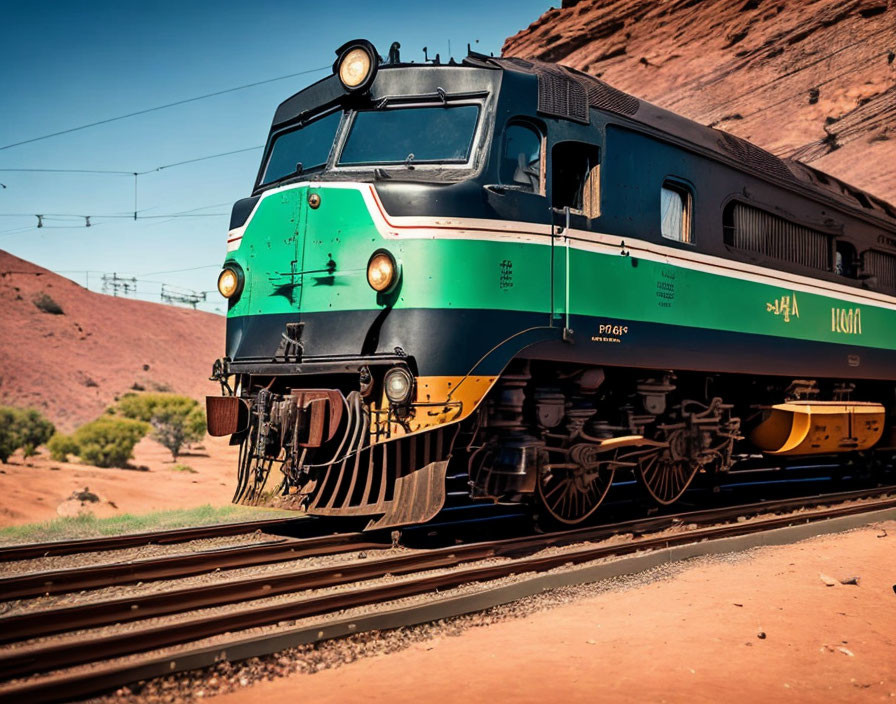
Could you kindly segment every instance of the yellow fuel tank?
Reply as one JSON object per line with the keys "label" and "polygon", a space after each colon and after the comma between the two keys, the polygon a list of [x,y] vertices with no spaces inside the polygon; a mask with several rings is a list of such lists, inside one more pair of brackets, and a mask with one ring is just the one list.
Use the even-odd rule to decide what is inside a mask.
{"label": "yellow fuel tank", "polygon": [[861,402],[792,401],[763,408],[763,420],[750,434],[750,441],[766,453],[777,455],[808,455],[855,451],[868,449],[880,440],[884,429],[885,409],[881,404]]}

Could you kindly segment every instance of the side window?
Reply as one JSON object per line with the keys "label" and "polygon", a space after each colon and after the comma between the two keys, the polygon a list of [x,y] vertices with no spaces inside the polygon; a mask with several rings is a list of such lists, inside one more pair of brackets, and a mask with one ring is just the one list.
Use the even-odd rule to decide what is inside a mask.
{"label": "side window", "polygon": [[692,199],[690,191],[679,184],[667,181],[663,185],[661,189],[661,206],[660,210],[661,220],[661,234],[665,238],[680,242],[689,243],[693,242],[692,229]]}
{"label": "side window", "polygon": [[552,206],[557,209],[568,207],[593,219],[600,215],[600,154],[599,147],[586,143],[567,141],[556,144],[552,151]]}
{"label": "side window", "polygon": [[859,260],[856,249],[851,243],[841,240],[836,240],[835,263],[834,271],[838,275],[849,278],[857,278]]}
{"label": "side window", "polygon": [[511,123],[506,128],[504,134],[500,167],[500,182],[514,187],[519,190],[535,193],[542,193],[542,137],[534,127],[518,123]]}

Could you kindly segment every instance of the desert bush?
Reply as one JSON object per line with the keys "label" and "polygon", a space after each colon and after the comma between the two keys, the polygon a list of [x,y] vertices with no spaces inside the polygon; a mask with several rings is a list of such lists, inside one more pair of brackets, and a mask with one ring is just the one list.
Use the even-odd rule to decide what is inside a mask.
{"label": "desert bush", "polygon": [[7,407],[0,407],[0,462],[6,464],[9,458],[20,445],[18,433],[18,426],[17,421],[19,412],[18,409]]}
{"label": "desert bush", "polygon": [[58,433],[51,437],[47,445],[51,457],[54,461],[67,462],[69,455],[79,455],[79,446],[72,436],[65,435]]}
{"label": "desert bush", "polygon": [[147,423],[128,419],[102,416],[101,417],[77,429],[73,435],[73,441],[77,444],[79,457],[85,462],[101,467],[124,467],[132,456],[134,447],[149,430]]}
{"label": "desert bush", "polygon": [[32,409],[20,409],[9,407],[0,407],[0,462],[6,463],[8,459],[17,449],[22,448],[26,458],[34,455],[37,447],[47,442],[54,433],[55,427],[37,411]]}
{"label": "desert bush", "polygon": [[62,315],[64,312],[61,306],[45,292],[43,292],[34,297],[33,302],[36,307],[43,312],[56,315]]}
{"label": "desert bush", "polygon": [[205,414],[199,403],[193,399],[177,395],[161,393],[149,393],[145,394],[127,394],[120,399],[115,409],[116,413],[125,417],[149,423],[153,429],[152,437],[170,451],[175,462],[184,447],[199,441],[204,437],[206,425]]}
{"label": "desert bush", "polygon": [[34,455],[38,446],[45,444],[50,440],[55,431],[54,425],[35,409],[26,409],[18,412],[18,435],[19,447],[21,447],[26,458]]}

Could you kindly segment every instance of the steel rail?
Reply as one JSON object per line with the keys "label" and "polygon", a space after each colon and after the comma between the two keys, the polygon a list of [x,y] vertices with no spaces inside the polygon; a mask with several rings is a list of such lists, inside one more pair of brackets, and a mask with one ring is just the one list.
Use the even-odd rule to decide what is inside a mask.
{"label": "steel rail", "polygon": [[141,680],[210,667],[223,660],[234,662],[268,655],[304,645],[371,631],[386,631],[482,611],[554,589],[598,582],[606,579],[639,573],[659,566],[703,556],[738,552],[755,547],[790,544],[813,537],[841,532],[879,521],[896,519],[896,509],[883,510],[782,527],[752,534],[707,540],[656,551],[645,551],[617,559],[572,567],[566,570],[526,575],[507,584],[487,585],[482,589],[460,594],[436,595],[422,603],[390,605],[364,613],[310,620],[269,634],[237,633],[223,641],[193,646],[181,651],[148,653],[135,659],[115,659],[85,667],[61,671],[0,686],[0,703],[28,701],[35,703],[74,699],[96,694]]}
{"label": "steel rail", "polygon": [[[544,571],[604,558],[621,556],[640,551],[662,549],[699,541],[755,533],[793,524],[813,522],[896,507],[896,497],[866,503],[854,504],[804,513],[711,527],[660,537],[635,539],[625,544],[581,547],[548,555],[534,555],[491,565],[474,567],[367,587],[254,606],[236,611],[194,617],[176,622],[105,635],[84,635],[72,640],[43,643],[33,648],[22,648],[0,653],[0,671],[7,677],[15,677],[73,666],[89,662],[173,646],[238,630],[275,624],[281,621],[298,619],[422,594],[436,590],[526,573]],[[531,547],[538,538],[550,541],[553,536],[536,536],[502,541],[504,556],[522,548],[524,540]],[[481,547],[497,550],[496,544],[483,543]],[[450,566],[450,549],[446,549],[446,566]],[[428,552],[420,560],[428,560]]]}
{"label": "steel rail", "polygon": [[153,532],[147,532],[105,537],[67,540],[4,546],[0,546],[0,562],[5,562],[43,557],[75,554],[119,549],[152,544],[169,544],[201,539],[237,535],[285,527],[302,519],[290,517],[192,527]]}
{"label": "steel rail", "polygon": [[427,554],[432,560],[427,564],[414,554],[330,567],[307,569],[153,593],[137,597],[126,597],[93,603],[46,609],[0,618],[0,644],[83,628],[89,628],[159,616],[303,590],[331,587],[349,582],[445,566],[444,555],[451,554],[454,564],[505,554],[506,549],[516,552],[586,540],[594,541],[622,533],[640,534],[664,529],[680,523],[707,524],[761,511],[766,512],[813,505],[823,499],[843,501],[877,496],[891,489],[883,490],[845,492],[835,496],[816,496],[707,510],[629,521],[603,526],[559,532],[554,534],[431,550]]}
{"label": "steel rail", "polygon": [[4,600],[25,598],[119,585],[189,576],[213,571],[217,569],[229,569],[262,565],[314,556],[336,554],[357,550],[386,548],[392,543],[377,540],[377,536],[358,533],[342,533],[317,538],[297,539],[284,538],[279,540],[127,562],[78,567],[17,575],[0,579],[0,594]]}

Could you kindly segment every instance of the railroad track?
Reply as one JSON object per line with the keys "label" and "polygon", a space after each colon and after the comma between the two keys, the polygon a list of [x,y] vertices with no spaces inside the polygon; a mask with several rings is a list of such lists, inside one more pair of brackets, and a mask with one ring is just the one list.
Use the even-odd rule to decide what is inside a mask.
{"label": "railroad track", "polygon": [[[238,631],[381,604],[474,583],[482,583],[522,574],[534,575],[569,566],[737,536],[754,535],[786,526],[821,522],[882,510],[896,511],[896,486],[868,491],[856,491],[638,519],[605,526],[393,554],[273,574],[259,575],[141,595],[31,611],[0,618],[0,638],[19,643],[0,649],[0,674],[21,680],[0,688],[0,701],[43,701],[86,694],[153,675],[148,663],[177,663],[176,670],[204,664],[184,645]],[[45,676],[41,674],[128,655],[132,658]],[[279,649],[256,635],[254,656]],[[621,533],[633,535],[626,543],[600,544],[596,542]],[[196,652],[233,652],[231,645],[211,649],[206,643]],[[181,646],[181,651],[165,659],[157,650]],[[773,515],[811,506],[824,506],[796,514]],[[132,628],[115,630],[114,624],[131,622]],[[684,525],[688,529],[670,533],[667,529]],[[350,539],[337,547],[351,546]],[[241,603],[239,610],[226,606]],[[77,633],[81,629],[105,629]],[[164,620],[136,623],[151,618]]]}
{"label": "railroad track", "polygon": [[155,544],[159,545],[188,542],[194,540],[232,536],[251,533],[256,531],[271,532],[285,529],[296,525],[300,519],[287,517],[183,528],[161,531],[128,534],[116,536],[13,545],[0,547],[0,562],[55,556],[79,554],[88,552],[107,551]]}
{"label": "railroad track", "polygon": [[[201,574],[219,570],[258,566],[316,556],[331,555],[357,550],[383,548],[389,545],[382,535],[369,535],[358,533],[347,533],[304,539],[282,539],[177,555],[157,557],[118,563],[110,563],[22,574],[0,579],[0,592],[6,600],[56,594],[89,589],[154,581]],[[5,634],[0,633],[0,642],[5,641]]]}

